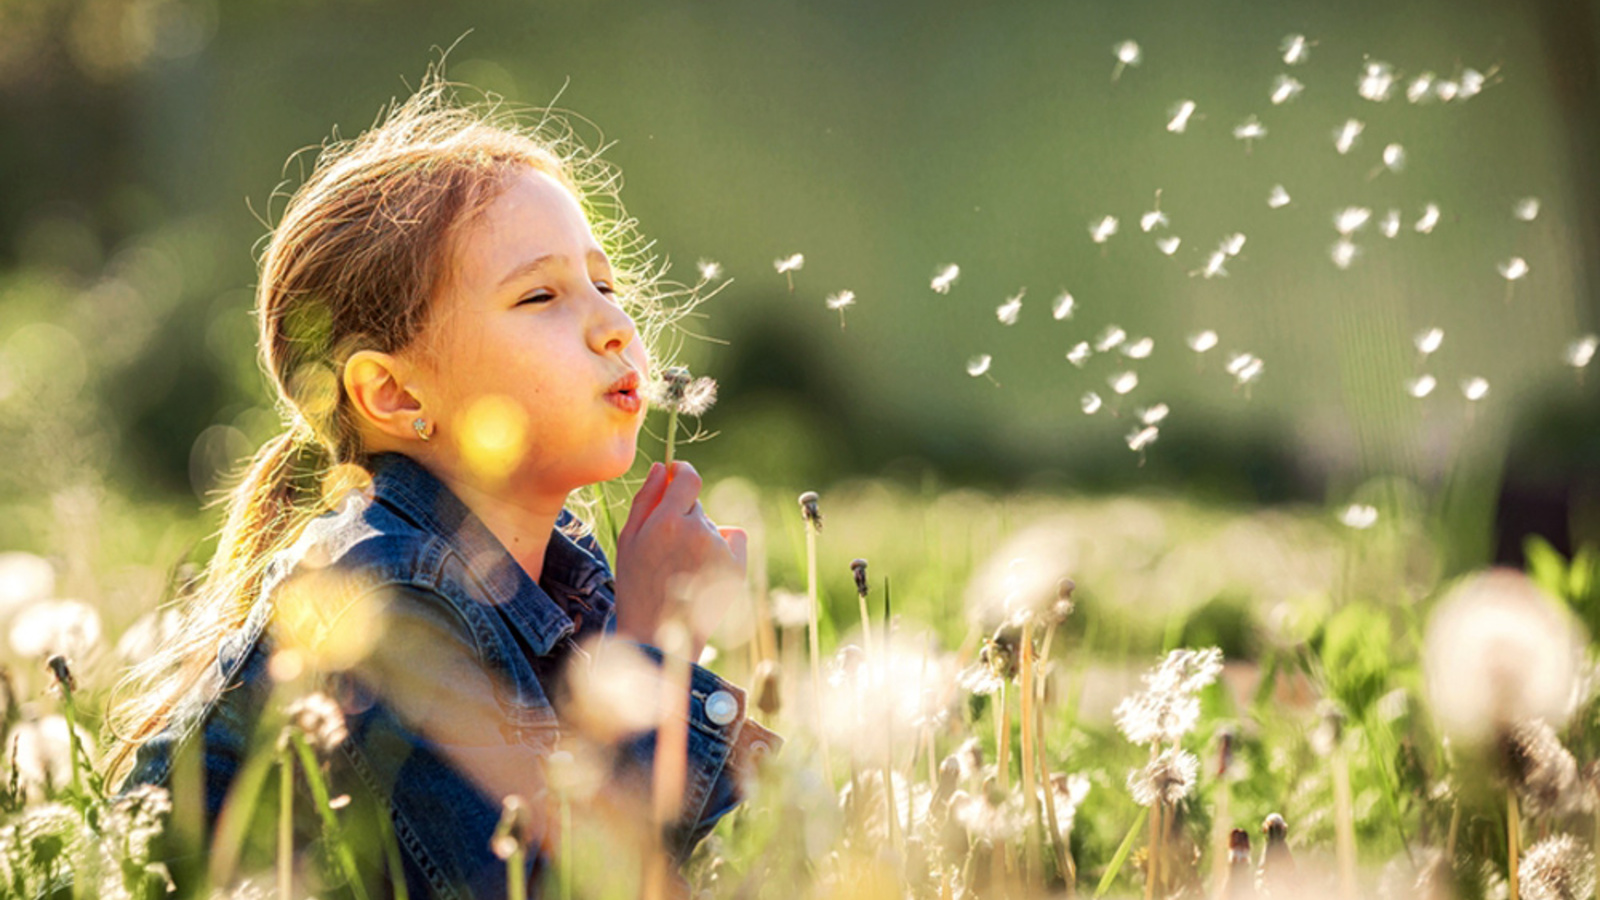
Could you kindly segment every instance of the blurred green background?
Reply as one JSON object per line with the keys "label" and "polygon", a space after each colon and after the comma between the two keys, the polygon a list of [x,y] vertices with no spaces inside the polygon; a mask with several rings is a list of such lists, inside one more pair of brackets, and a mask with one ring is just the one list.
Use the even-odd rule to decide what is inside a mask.
{"label": "blurred green background", "polygon": [[[733,281],[704,305],[685,359],[722,382],[722,399],[703,424],[719,436],[686,454],[713,475],[745,475],[768,489],[820,487],[858,477],[988,488],[1111,491],[1150,487],[1210,503],[1346,503],[1409,483],[1434,500],[1458,567],[1517,552],[1523,531],[1544,533],[1563,549],[1600,536],[1600,371],[1565,364],[1567,345],[1600,325],[1595,11],[1590,3],[1175,0],[1124,3],[428,2],[365,0],[0,0],[0,546],[55,552],[113,538],[148,548],[217,488],[219,474],[278,428],[255,361],[250,307],[256,246],[313,157],[295,151],[359,132],[449,47],[448,75],[526,105],[556,104],[587,119],[579,130],[627,175],[623,199],[681,282],[694,282],[696,260],[716,259]],[[1465,67],[1491,74],[1481,95],[1453,102],[1407,103],[1404,87],[1423,72],[1458,79]],[[1112,324],[1155,342],[1148,360],[1101,353],[1080,370],[1064,354]],[[1330,260],[1334,211],[1357,204],[1375,210],[1348,271]],[[1138,409],[1162,402],[1172,410],[1142,458],[1124,443]],[[1356,84],[1367,61],[1391,63],[1401,79],[1387,103],[1362,99]],[[1157,193],[1181,248],[1169,259],[1137,225]],[[1223,279],[1195,275],[1227,234],[1248,238]],[[1241,389],[1223,368],[1235,351],[1263,359],[1261,379]],[[1291,32],[1314,41],[1306,64],[1286,67],[1279,44]],[[1267,97],[1280,72],[1299,78],[1305,92],[1280,107]],[[1113,80],[1113,46],[1132,38],[1143,61]],[[1332,134],[1349,117],[1366,124],[1356,148],[1340,156]],[[1411,337],[1428,326],[1444,329],[1443,347],[1422,363]],[[1172,107],[1190,98],[1198,109],[1186,134],[1166,131]],[[928,286],[938,267],[955,262],[963,274],[946,296]],[[845,288],[857,294],[843,327],[823,298]],[[1122,226],[1103,246],[1090,241],[1089,223],[1112,214]],[[994,308],[1026,287],[1018,324],[1001,325]],[[1253,114],[1269,132],[1248,148],[1231,130]],[[1184,345],[1201,328],[1219,332],[1219,346],[1201,358]],[[1496,264],[1521,255],[1531,272],[1509,289]],[[1136,369],[1139,387],[1116,401],[1105,379]],[[1064,289],[1078,300],[1074,318],[1055,322],[1050,303]],[[1375,221],[1392,207],[1404,216],[1397,238],[1380,236]],[[807,258],[790,285],[772,261],[795,252]],[[1512,204],[1530,195],[1543,202],[1534,222],[1516,220]],[[1431,235],[1411,228],[1427,202],[1443,211]],[[1419,401],[1404,384],[1425,371],[1440,387]],[[992,381],[964,371],[976,354],[992,354]],[[1475,405],[1458,385],[1477,375],[1492,387]],[[1382,168],[1387,144],[1405,146],[1404,171]],[[1088,389],[1109,401],[1092,417],[1079,408]],[[1282,183],[1292,204],[1269,210],[1268,189]],[[118,514],[132,537],[95,527]]]}

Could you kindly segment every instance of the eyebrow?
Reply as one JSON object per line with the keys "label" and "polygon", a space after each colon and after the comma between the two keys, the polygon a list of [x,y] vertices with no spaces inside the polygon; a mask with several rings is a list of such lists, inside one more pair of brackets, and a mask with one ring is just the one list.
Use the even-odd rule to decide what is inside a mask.
{"label": "eyebrow", "polygon": [[[566,257],[560,254],[545,254],[516,266],[497,284],[497,289],[502,288],[517,280],[536,272],[552,261],[564,261]],[[585,257],[589,261],[597,261],[610,268],[610,261],[604,252],[598,249],[588,251]]]}

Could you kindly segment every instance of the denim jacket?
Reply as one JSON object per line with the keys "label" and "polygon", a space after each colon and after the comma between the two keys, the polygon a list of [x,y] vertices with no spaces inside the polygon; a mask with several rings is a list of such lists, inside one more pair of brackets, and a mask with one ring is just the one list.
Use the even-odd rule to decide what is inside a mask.
{"label": "denim jacket", "polygon": [[[208,826],[214,824],[237,774],[263,738],[255,732],[274,689],[269,662],[292,630],[302,646],[308,629],[325,639],[344,630],[380,628],[371,655],[388,661],[331,676],[327,684],[343,709],[349,736],[335,750],[333,791],[359,792],[387,809],[411,897],[505,897],[506,866],[489,848],[502,809],[457,763],[474,755],[542,763],[564,730],[556,708],[565,666],[575,656],[585,659],[582,641],[615,631],[613,579],[600,547],[589,537],[572,538],[563,530],[575,522],[564,510],[549,543],[541,578],[536,584],[478,519],[425,468],[400,453],[374,456],[372,490],[310,523],[295,547],[273,559],[248,618],[222,641],[215,664],[179,705],[166,728],[140,747],[127,785],[169,782],[177,750],[196,737],[201,741]],[[690,684],[688,753],[681,818],[664,835],[666,847],[679,862],[741,798],[741,776],[781,741],[745,715],[745,693],[702,667],[692,666]],[[648,730],[623,740],[612,761],[613,782],[647,798],[656,735]],[[427,728],[432,709],[476,735],[470,748],[454,746],[455,726]],[[315,599],[313,619],[283,598],[308,584]],[[529,855],[527,878],[535,885],[544,862],[535,848]],[[391,692],[384,679],[416,685]],[[640,648],[659,665],[659,651]],[[405,691],[426,699],[406,702]],[[370,863],[384,869],[381,853]]]}

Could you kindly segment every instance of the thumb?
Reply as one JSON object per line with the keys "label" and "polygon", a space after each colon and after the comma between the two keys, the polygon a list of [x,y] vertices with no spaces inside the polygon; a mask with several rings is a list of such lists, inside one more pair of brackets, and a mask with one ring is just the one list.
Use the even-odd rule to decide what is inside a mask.
{"label": "thumb", "polygon": [[731,526],[719,526],[718,531],[729,547],[740,569],[746,568],[748,551],[748,536],[743,528]]}

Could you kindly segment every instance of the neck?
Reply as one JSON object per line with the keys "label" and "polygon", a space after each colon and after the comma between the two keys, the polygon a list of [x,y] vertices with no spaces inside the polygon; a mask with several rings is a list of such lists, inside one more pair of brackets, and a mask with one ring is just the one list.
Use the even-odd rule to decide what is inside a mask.
{"label": "neck", "polygon": [[448,477],[441,478],[453,493],[485,526],[500,542],[535,583],[541,578],[544,559],[552,531],[566,500],[565,495],[548,497],[507,499],[504,494],[487,491],[471,483]]}

